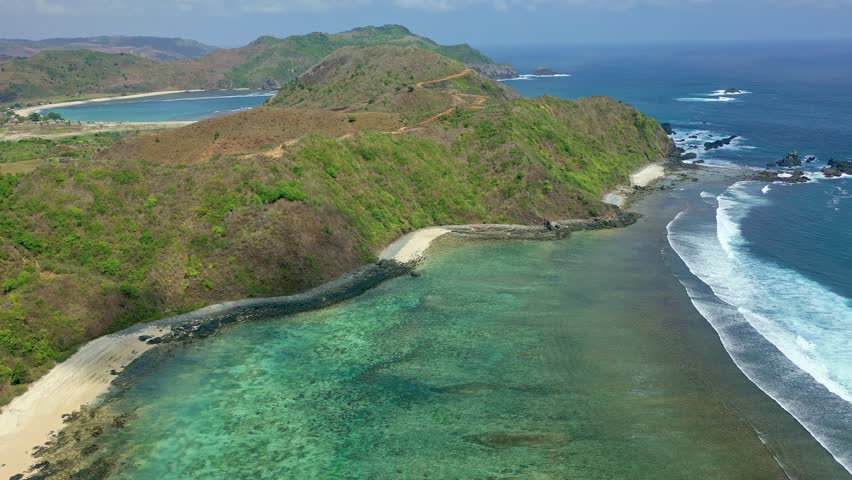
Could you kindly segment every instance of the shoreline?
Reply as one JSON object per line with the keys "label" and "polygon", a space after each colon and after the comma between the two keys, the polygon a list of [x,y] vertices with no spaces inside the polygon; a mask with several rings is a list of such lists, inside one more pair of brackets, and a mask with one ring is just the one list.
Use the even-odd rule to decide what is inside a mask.
{"label": "shoreline", "polygon": [[655,162],[635,171],[629,176],[630,182],[629,186],[623,185],[605,194],[602,201],[606,203],[620,207],[627,206],[633,193],[638,189],[642,189],[650,186],[666,176],[666,164],[671,165],[671,162]]}
{"label": "shoreline", "polygon": [[[55,103],[23,108],[15,110],[16,115],[27,116],[32,113],[36,113],[47,109],[67,107],[94,103],[109,102],[107,101],[134,99],[174,94],[187,93],[196,93],[206,91],[203,89],[192,89],[188,90],[173,90],[149,92],[129,95],[121,95],[108,97],[104,97],[87,100],[74,101]],[[135,122],[138,123],[162,123],[160,122]]]}
{"label": "shoreline", "polygon": [[[107,392],[114,378],[132,363],[161,343],[188,341],[212,335],[222,328],[236,323],[304,312],[323,308],[354,297],[389,279],[412,273],[434,241],[449,233],[472,239],[521,239],[552,240],[566,238],[571,232],[625,227],[637,221],[639,214],[623,213],[612,218],[589,220],[564,220],[541,226],[490,224],[454,225],[424,228],[404,235],[383,249],[376,263],[365,265],[334,280],[304,292],[287,296],[233,301],[213,305],[188,313],[134,326],[119,332],[95,339],[83,345],[68,360],[56,365],[44,376],[29,386],[25,392],[0,409],[0,451],[7,453],[0,464],[0,478],[31,471],[37,460],[33,453],[52,439],[64,427],[64,417],[95,401]],[[59,399],[53,394],[60,388],[64,395]]]}

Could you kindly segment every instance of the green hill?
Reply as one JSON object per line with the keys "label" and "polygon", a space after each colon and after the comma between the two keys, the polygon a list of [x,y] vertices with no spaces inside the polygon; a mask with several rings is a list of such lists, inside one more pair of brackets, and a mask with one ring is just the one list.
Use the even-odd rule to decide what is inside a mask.
{"label": "green hill", "polygon": [[501,84],[468,69],[461,62],[417,47],[376,46],[372,47],[345,47],[337,50],[294,80],[283,86],[277,96],[270,101],[271,105],[291,108],[332,110],[349,112],[374,111],[398,113],[413,124],[455,107],[482,107],[487,100],[502,101],[517,97],[516,93]]}
{"label": "green hill", "polygon": [[[44,157],[44,165],[27,175],[0,177],[0,399],[8,399],[87,339],[143,321],[231,299],[293,293],[325,282],[371,260],[384,246],[405,232],[432,225],[468,223],[541,223],[547,219],[584,218],[612,215],[617,209],[599,201],[605,191],[628,181],[629,172],[666,156],[673,144],[656,122],[631,107],[605,97],[572,101],[553,98],[521,99],[501,85],[464,68],[460,62],[414,47],[383,46],[338,50],[296,80],[271,105],[205,121],[175,130],[120,138],[116,135],[0,144],[0,154],[10,162]],[[291,109],[297,91],[306,98]]]}
{"label": "green hill", "polygon": [[217,48],[188,39],[139,36],[95,36],[97,37],[53,38],[38,40],[0,39],[0,60],[28,58],[44,50],[89,50],[107,53],[122,53],[131,54],[158,61],[172,61],[189,59],[203,56]]}
{"label": "green hill", "polygon": [[490,63],[491,60],[467,45],[441,46],[424,37],[415,35],[403,27],[394,25],[379,27],[366,27],[336,34],[314,33],[280,39],[268,36],[261,37],[247,46],[234,49],[220,49],[196,59],[163,63],[156,63],[133,55],[104,53],[87,50],[59,51],[45,51],[26,59],[0,63],[0,103],[31,102],[39,100],[65,99],[79,95],[132,93],[176,89],[236,88],[240,87],[273,89],[296,78],[307,69],[337,49],[348,46],[369,46],[384,45],[415,46],[465,62]]}

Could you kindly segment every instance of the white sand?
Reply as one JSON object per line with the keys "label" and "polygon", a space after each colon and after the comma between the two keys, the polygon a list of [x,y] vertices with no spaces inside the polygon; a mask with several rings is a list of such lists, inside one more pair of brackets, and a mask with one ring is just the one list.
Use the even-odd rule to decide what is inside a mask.
{"label": "white sand", "polygon": [[647,186],[659,178],[663,177],[665,174],[665,170],[663,164],[659,163],[655,163],[647,166],[631,175],[630,176],[631,184],[635,186],[643,187]]}
{"label": "white sand", "polygon": [[[0,479],[24,472],[37,462],[30,453],[49,440],[52,434],[63,428],[62,415],[69,414],[94,401],[106,392],[115,376],[111,374],[111,369],[119,372],[146,351],[154,347],[138,340],[139,335],[162,336],[168,332],[168,326],[148,326],[128,334],[115,334],[96,339],[86,344],[68,360],[56,366],[45,376],[30,386],[28,390],[5,407],[0,414]],[[430,227],[412,232],[400,238],[387,247],[380,255],[380,259],[392,259],[402,263],[410,263],[421,259],[433,241],[452,230],[440,227]]]}
{"label": "white sand", "polygon": [[30,386],[27,391],[2,409],[0,416],[0,478],[8,478],[17,473],[22,473],[36,463],[31,454],[32,450],[48,441],[52,434],[63,428],[62,415],[69,414],[94,401],[106,391],[115,377],[109,371],[114,370],[119,372],[146,351],[154,347],[139,340],[139,335],[162,336],[168,332],[168,327],[148,326],[129,334],[104,336],[85,344],[72,357],[55,367],[42,378]]}
{"label": "white sand", "polygon": [[646,166],[630,175],[630,179],[631,183],[630,187],[626,186],[621,186],[614,190],[605,194],[602,200],[603,202],[621,207],[624,206],[626,200],[631,192],[631,187],[637,186],[644,187],[649,185],[658,179],[665,176],[665,169],[663,163],[654,163]]}
{"label": "white sand", "polygon": [[395,260],[401,263],[410,263],[421,259],[433,241],[443,235],[451,232],[451,230],[441,227],[429,227],[412,232],[401,237],[384,249],[379,256],[380,259],[390,259]]}
{"label": "white sand", "polygon": [[39,112],[47,109],[72,106],[93,103],[140,98],[181,93],[191,93],[205,91],[198,89],[193,90],[178,90],[151,92],[121,96],[115,96],[86,100],[66,102],[28,107],[16,110],[17,115],[26,116],[34,112]]}

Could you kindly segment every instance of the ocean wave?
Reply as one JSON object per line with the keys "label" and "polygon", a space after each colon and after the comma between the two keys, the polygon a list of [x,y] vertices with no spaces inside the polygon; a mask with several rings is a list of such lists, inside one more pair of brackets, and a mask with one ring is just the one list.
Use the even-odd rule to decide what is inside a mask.
{"label": "ocean wave", "polygon": [[563,74],[541,75],[527,74],[523,74],[516,77],[507,79],[503,79],[497,80],[503,82],[508,81],[531,80],[541,78],[571,77],[573,75],[567,74]]}
{"label": "ocean wave", "polygon": [[705,94],[708,96],[712,96],[716,97],[725,96],[736,95],[736,96],[748,94],[750,94],[753,92],[742,90],[741,91],[732,93],[725,90],[717,90],[709,94]]}
{"label": "ocean wave", "polygon": [[764,185],[766,186],[762,187],[761,191],[764,195],[768,194],[771,190],[771,189],[770,185]]}
{"label": "ocean wave", "polygon": [[676,101],[683,102],[735,102],[738,100],[736,98],[725,96],[721,96],[719,97],[685,97],[677,98]]}
{"label": "ocean wave", "polygon": [[[743,222],[753,208],[771,204],[769,198],[758,194],[758,185],[751,182],[741,182],[732,186],[716,198],[715,223],[681,212],[667,227],[669,244],[690,271],[704,286],[700,288],[682,280],[696,307],[719,334],[726,349],[739,367],[750,379],[796,417],[846,468],[852,472],[852,443],[848,427],[852,422],[852,348],[849,343],[852,333],[852,301],[793,270],[754,255],[742,231]],[[760,340],[749,340],[748,329],[772,346],[759,347]],[[793,385],[814,381],[823,387],[802,389]],[[826,412],[835,412],[838,418],[827,418]],[[711,216],[713,207],[705,206],[706,212]]]}

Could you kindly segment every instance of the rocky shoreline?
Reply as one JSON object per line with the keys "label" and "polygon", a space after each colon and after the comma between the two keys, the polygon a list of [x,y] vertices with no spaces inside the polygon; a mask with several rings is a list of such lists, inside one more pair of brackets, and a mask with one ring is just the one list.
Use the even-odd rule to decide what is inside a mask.
{"label": "rocky shoreline", "polygon": [[[274,318],[324,308],[358,296],[386,280],[412,273],[423,257],[406,263],[391,259],[382,259],[375,263],[363,266],[335,280],[305,292],[288,296],[240,300],[212,306],[182,315],[155,322],[157,326],[171,327],[171,332],[163,337],[147,338],[146,342],[166,343],[207,337],[227,326],[241,322]],[[626,227],[634,223],[641,217],[637,213],[623,212],[615,217],[586,220],[570,220],[548,221],[542,226],[511,225],[493,224],[443,226],[449,233],[466,239],[499,240],[555,240],[567,238],[572,232]]]}
{"label": "rocky shoreline", "polygon": [[[115,377],[113,384],[120,385],[131,381],[134,366],[154,363],[169,349],[161,350],[170,345],[179,345],[210,336],[229,326],[248,321],[259,321],[324,308],[355,297],[387,280],[409,274],[417,276],[415,269],[422,260],[422,255],[411,261],[403,262],[392,259],[384,259],[361,267],[330,282],[305,292],[288,296],[239,300],[206,307],[196,311],[133,327],[112,336],[120,338],[129,338],[139,343],[142,353],[123,366],[128,370],[108,372]],[[80,411],[62,416],[66,425],[44,445],[35,449],[33,467],[26,473],[20,473],[13,476],[16,480],[44,478],[54,475],[66,476],[72,472],[87,473],[98,466],[88,465],[85,457],[97,450],[97,438],[107,430],[123,428],[128,419],[126,414],[115,415],[107,402],[93,407],[83,405]],[[459,238],[475,240],[554,240],[566,238],[573,232],[624,227],[635,223],[641,216],[635,213],[623,212],[612,217],[587,220],[549,220],[538,226],[512,225],[455,225],[443,227],[448,233]]]}

